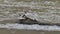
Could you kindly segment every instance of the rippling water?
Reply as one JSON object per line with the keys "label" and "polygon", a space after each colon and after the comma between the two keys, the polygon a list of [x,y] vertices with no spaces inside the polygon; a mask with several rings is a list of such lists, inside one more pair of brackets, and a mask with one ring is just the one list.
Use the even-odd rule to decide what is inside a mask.
{"label": "rippling water", "polygon": [[0,20],[1,22],[5,20],[9,20],[13,19],[13,21],[17,21],[14,19],[18,18],[17,19],[21,16],[19,16],[19,12],[29,12],[30,11],[39,13],[39,15],[42,19],[43,17],[43,20],[48,21],[52,23],[54,22],[55,24],[56,22],[59,23],[60,21],[60,3],[59,5],[60,2],[57,0],[58,1],[54,0],[11,0],[13,1],[9,0],[3,0],[5,1],[1,0],[0,5]]}
{"label": "rippling water", "polygon": [[[52,21],[56,23],[57,22],[59,23],[60,22],[60,4],[59,3],[60,3],[60,0],[9,0],[8,2],[7,0],[0,0],[0,17],[1,19],[0,19],[0,23],[13,23],[19,20],[15,20],[15,18],[18,18],[19,16],[18,13],[23,11],[23,12],[29,12],[29,11],[33,11],[33,12],[40,12],[39,16],[40,15],[40,17],[44,18],[44,19],[52,22]],[[0,32],[1,34],[20,34],[21,33],[21,34],[25,34],[25,33],[27,34],[30,33],[30,34],[35,34],[35,32],[36,32],[36,34],[38,33],[38,34],[40,34],[40,31],[24,31],[24,33],[23,33],[23,31],[20,31],[18,30],[18,31],[17,30],[5,30],[5,29],[0,29]],[[59,32],[44,32],[42,34],[46,33],[45,34],[60,34]],[[14,18],[13,20],[5,19],[5,18],[10,18],[11,19],[11,18]],[[48,18],[46,18],[47,16]],[[13,31],[12,33],[11,31]],[[43,12],[43,13],[42,12]],[[41,13],[42,13],[42,14]],[[48,15],[48,16],[47,15]],[[46,19],[45,18],[46,18]],[[16,31],[16,32],[15,31]],[[14,32],[15,32],[15,33]]]}

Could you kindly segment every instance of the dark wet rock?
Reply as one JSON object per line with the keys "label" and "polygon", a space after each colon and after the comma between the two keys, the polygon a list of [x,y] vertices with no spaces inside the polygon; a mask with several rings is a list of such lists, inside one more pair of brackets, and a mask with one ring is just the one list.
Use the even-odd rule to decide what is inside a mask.
{"label": "dark wet rock", "polygon": [[49,23],[51,22],[47,21],[40,17],[40,15],[36,13],[26,13],[25,16],[30,19],[35,20],[39,22],[45,23]]}
{"label": "dark wet rock", "polygon": [[26,17],[25,19],[20,19],[19,22],[21,24],[37,24],[38,22],[38,21],[30,19]]}
{"label": "dark wet rock", "polygon": [[45,25],[58,25],[58,23],[54,23],[50,22],[47,20],[47,21],[40,17],[39,16],[37,13],[27,13],[22,16],[23,17],[26,19],[19,19],[18,23],[23,24],[34,24]]}
{"label": "dark wet rock", "polygon": [[22,16],[26,19],[19,19],[18,23],[21,24],[30,24],[28,25],[34,24],[45,25],[52,25],[48,23],[43,22],[45,23],[41,22],[40,22],[34,19],[34,20],[30,18],[25,15]]}

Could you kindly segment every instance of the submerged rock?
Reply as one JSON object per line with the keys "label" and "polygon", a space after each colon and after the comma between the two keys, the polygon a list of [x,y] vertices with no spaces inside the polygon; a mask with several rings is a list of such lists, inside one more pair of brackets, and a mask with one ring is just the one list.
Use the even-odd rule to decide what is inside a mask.
{"label": "submerged rock", "polygon": [[24,15],[30,19],[35,20],[42,23],[49,23],[49,22],[40,17],[37,13],[27,13]]}
{"label": "submerged rock", "polygon": [[[39,14],[34,12],[33,13],[27,13],[25,15],[26,20],[24,20],[31,23],[35,23],[36,22],[36,23],[43,23],[43,24],[57,24],[60,23],[59,17],[55,15],[49,14],[48,15],[47,14],[44,14],[44,17],[39,15]],[[30,21],[27,20],[30,20]],[[31,22],[30,21],[31,21]],[[34,22],[35,21],[35,22]]]}

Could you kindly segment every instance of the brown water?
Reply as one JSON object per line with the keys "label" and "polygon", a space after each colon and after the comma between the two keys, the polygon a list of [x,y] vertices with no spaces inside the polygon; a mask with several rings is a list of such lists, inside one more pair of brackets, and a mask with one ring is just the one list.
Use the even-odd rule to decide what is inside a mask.
{"label": "brown water", "polygon": [[21,30],[10,30],[4,29],[0,29],[0,34],[60,34],[60,32],[56,32],[55,30],[55,32],[51,32],[43,31],[33,31]]}
{"label": "brown water", "polygon": [[[33,31],[21,30],[15,30],[11,29],[13,30],[4,29],[0,29],[0,34],[60,34],[60,32],[53,32],[41,31]],[[14,23],[18,20],[4,20],[6,21],[1,21],[0,23]],[[18,2],[23,1],[27,2],[36,1],[41,1],[39,0],[15,0]],[[43,1],[60,1],[60,0],[40,0]],[[27,10],[29,8],[20,8],[22,11],[22,9],[26,9]],[[31,9],[34,11],[40,11],[35,9],[33,9],[35,10]],[[18,9],[18,8],[17,7],[17,9]],[[43,11],[44,11],[44,10],[43,9]]]}
{"label": "brown water", "polygon": [[[29,12],[29,9],[30,11],[35,11],[35,12],[44,12],[45,13],[45,12],[48,12],[49,13],[49,16],[51,16],[51,17],[48,17],[48,18],[45,17],[43,16],[47,16],[47,14],[39,14],[39,16],[42,16],[43,19],[46,18],[46,20],[48,20],[49,21],[49,23],[51,22],[52,23],[52,20],[53,22],[57,22],[57,20],[58,18],[56,19],[54,18],[55,16],[51,16],[51,14],[49,12],[55,12],[56,11],[57,13],[55,13],[57,15],[60,16],[60,13],[59,12],[60,12],[60,10],[58,9],[60,7],[59,1],[58,0],[56,1],[56,0],[51,0],[49,1],[49,0],[42,0],[40,1],[40,0],[17,0],[12,2],[12,3],[10,3],[11,1],[9,3],[6,3],[7,1],[5,1],[5,3],[3,3],[1,2],[2,4],[5,4],[5,5],[0,6],[1,8],[0,8],[0,14],[1,15],[0,18],[4,18],[4,17],[7,17],[8,18],[9,17],[9,18],[12,18],[13,17],[14,18],[14,17],[17,17],[17,15],[16,15],[19,12],[23,11],[23,12]],[[15,24],[16,20],[5,20],[5,21],[1,21],[1,23],[3,22],[4,23],[6,22],[6,23],[10,23],[11,22],[11,23],[14,22]],[[21,5],[20,4],[19,5],[17,4],[19,7],[16,6],[15,4],[17,3],[14,4],[14,2],[18,1],[17,2],[19,1],[20,3],[21,1],[25,1],[21,3]],[[14,4],[15,6],[12,7],[10,6],[9,8],[7,5],[13,5]],[[36,3],[37,2],[37,4],[34,4],[34,2]],[[39,8],[39,6],[41,6],[41,8]],[[58,7],[58,8],[54,8],[54,7]],[[38,10],[37,8],[39,8]],[[59,20],[58,22],[60,22]],[[34,1],[34,2],[31,1]],[[41,2],[39,3],[39,2]],[[48,2],[46,3],[46,2]],[[40,4],[40,3],[42,3]],[[31,6],[31,5],[33,5]],[[32,2],[32,3],[31,2]],[[24,3],[25,3],[25,4]],[[6,6],[5,5],[6,5]],[[20,6],[19,6],[20,5]],[[4,7],[3,7],[4,6]],[[34,7],[33,7],[34,6]],[[37,7],[38,6],[38,7]],[[33,7],[33,8],[32,8]],[[53,8],[52,8],[53,7]],[[8,13],[9,12],[9,13]],[[15,15],[15,16],[14,15]],[[49,18],[49,19],[48,19]],[[1,20],[1,19],[0,19]]]}

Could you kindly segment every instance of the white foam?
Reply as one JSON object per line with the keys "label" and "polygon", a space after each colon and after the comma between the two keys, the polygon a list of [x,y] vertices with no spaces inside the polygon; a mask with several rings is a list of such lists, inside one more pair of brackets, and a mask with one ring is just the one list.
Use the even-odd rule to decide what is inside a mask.
{"label": "white foam", "polygon": [[4,28],[11,29],[19,29],[30,30],[41,30],[46,31],[44,30],[49,31],[60,31],[60,27],[58,26],[54,26],[42,25],[36,25],[38,24],[32,25],[28,25],[24,24],[26,25],[22,24],[7,24],[3,25],[5,24],[0,24],[0,28]]}

